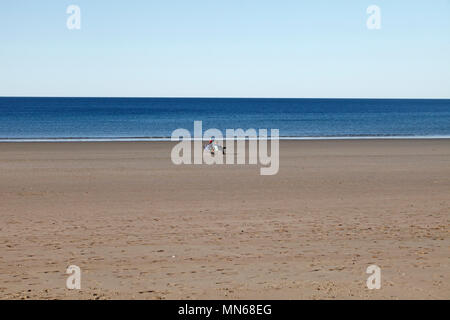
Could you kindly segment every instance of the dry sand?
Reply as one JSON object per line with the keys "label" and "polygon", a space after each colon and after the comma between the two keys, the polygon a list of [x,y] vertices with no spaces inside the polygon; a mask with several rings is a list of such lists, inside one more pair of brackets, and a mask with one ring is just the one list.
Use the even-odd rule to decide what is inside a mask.
{"label": "dry sand", "polygon": [[[170,161],[171,142],[51,143],[0,143],[0,298],[114,299],[119,298],[154,299],[204,298],[249,299],[373,298],[450,299],[449,232],[450,204],[450,140],[349,140],[345,141],[282,141],[280,151],[280,172],[274,176],[261,176],[256,165],[175,166]],[[382,285],[381,290],[367,290],[365,269],[373,263],[381,267]],[[66,268],[73,263],[82,269],[81,291],[66,289]]]}

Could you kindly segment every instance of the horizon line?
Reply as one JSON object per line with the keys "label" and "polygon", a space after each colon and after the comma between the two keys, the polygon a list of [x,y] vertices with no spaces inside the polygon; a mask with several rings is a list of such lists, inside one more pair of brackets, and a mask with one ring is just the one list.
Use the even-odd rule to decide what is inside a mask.
{"label": "horizon line", "polygon": [[450,100],[450,96],[448,97],[419,97],[421,98],[413,97],[237,97],[207,96],[0,96],[0,98],[91,98],[114,99],[306,99],[318,99],[341,100]]}

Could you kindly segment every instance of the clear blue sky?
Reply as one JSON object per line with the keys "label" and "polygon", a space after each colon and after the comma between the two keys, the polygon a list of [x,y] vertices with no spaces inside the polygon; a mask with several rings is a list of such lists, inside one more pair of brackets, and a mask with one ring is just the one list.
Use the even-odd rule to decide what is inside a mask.
{"label": "clear blue sky", "polygon": [[[450,0],[307,0],[278,1],[254,0],[183,0],[137,1],[75,0],[71,1],[57,0],[0,0],[0,96],[86,96],[245,97],[335,97],[450,98]],[[381,30],[368,30],[366,8],[373,3],[381,7]],[[81,8],[81,30],[68,30],[66,8],[73,3]]]}

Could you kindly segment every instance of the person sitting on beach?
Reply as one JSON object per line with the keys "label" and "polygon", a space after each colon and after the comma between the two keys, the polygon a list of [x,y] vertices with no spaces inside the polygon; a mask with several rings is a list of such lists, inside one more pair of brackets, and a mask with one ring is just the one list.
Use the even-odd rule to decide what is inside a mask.
{"label": "person sitting on beach", "polygon": [[204,150],[207,151],[208,151],[212,154],[210,155],[214,155],[216,151],[218,151],[216,152],[222,151],[223,154],[225,154],[225,149],[227,148],[219,146],[215,141],[211,139],[207,145],[205,145]]}
{"label": "person sitting on beach", "polygon": [[213,155],[215,150],[214,149],[213,140],[209,140],[209,142],[206,146],[205,144],[204,150],[207,151],[211,152],[212,156]]}

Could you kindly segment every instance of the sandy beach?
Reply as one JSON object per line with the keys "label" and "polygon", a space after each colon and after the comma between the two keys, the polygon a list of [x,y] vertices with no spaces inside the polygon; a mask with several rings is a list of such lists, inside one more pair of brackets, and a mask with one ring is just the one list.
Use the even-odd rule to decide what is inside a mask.
{"label": "sandy beach", "polygon": [[[173,165],[170,158],[172,142],[0,143],[0,299],[334,299],[450,299],[450,233],[450,139],[431,140],[364,140],[280,141],[280,172],[273,176],[260,176],[258,165]],[[68,265],[77,265],[82,269],[81,290],[67,290],[66,285]],[[381,268],[381,290],[368,290],[366,268],[374,264]]]}

